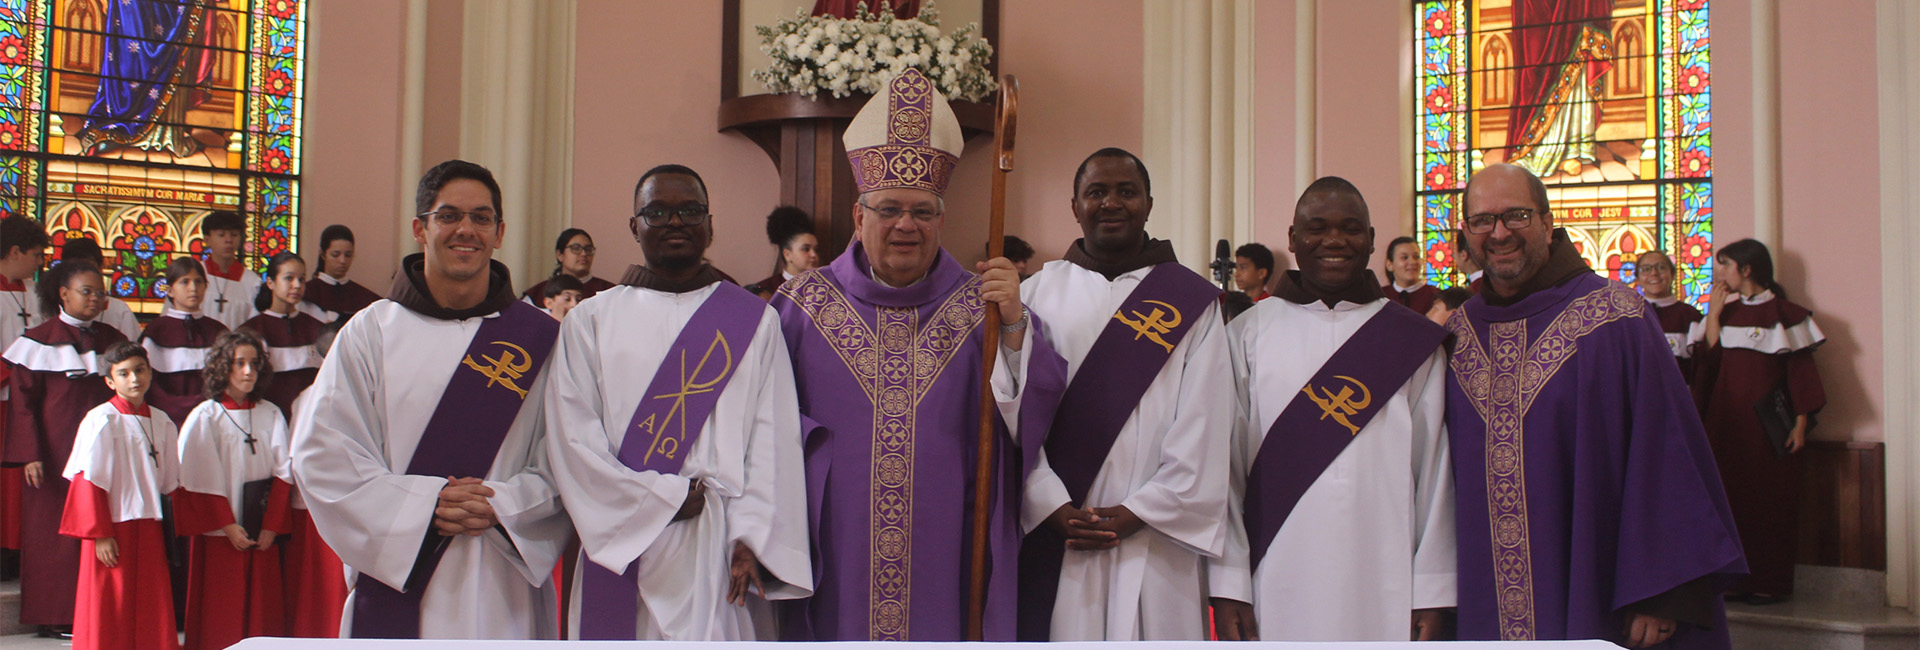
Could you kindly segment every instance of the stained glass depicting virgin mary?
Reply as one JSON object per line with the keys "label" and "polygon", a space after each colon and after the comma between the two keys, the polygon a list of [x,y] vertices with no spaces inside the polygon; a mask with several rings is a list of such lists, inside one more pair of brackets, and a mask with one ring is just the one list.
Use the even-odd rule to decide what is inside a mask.
{"label": "stained glass depicting virgin mary", "polygon": [[212,98],[206,87],[213,67],[208,24],[212,0],[109,0],[97,90],[77,138],[86,154],[97,155],[115,147],[129,147],[186,158],[197,153],[207,144],[195,138],[186,118],[188,112]]}

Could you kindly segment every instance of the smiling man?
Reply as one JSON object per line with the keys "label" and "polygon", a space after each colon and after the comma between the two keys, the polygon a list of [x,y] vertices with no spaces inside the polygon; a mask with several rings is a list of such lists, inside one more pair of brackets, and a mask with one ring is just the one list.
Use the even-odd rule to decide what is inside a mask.
{"label": "smiling man", "polygon": [[358,638],[552,639],[558,634],[555,592],[548,579],[571,530],[546,466],[540,393],[546,384],[546,362],[560,324],[534,307],[515,300],[506,266],[491,259],[505,230],[498,185],[488,169],[455,159],[428,169],[419,182],[411,231],[424,252],[406,256],[388,297],[364,309],[343,327],[309,392],[312,398],[293,418],[293,469],[315,525],[348,568],[352,585],[340,636]]}
{"label": "smiling man", "polygon": [[569,631],[575,639],[708,641],[751,640],[774,624],[766,600],[808,596],[814,578],[808,556],[805,481],[801,463],[800,426],[791,365],[777,314],[760,298],[729,282],[702,260],[715,230],[705,183],[690,167],[663,164],[644,173],[636,188],[630,227],[647,263],[630,267],[619,284],[578,305],[565,319],[545,400],[553,425],[548,444],[556,481],[582,541],[582,558],[574,574],[579,596],[570,600]]}
{"label": "smiling man", "polygon": [[1217,625],[1222,638],[1279,641],[1373,641],[1434,640],[1441,632],[1441,610],[1455,604],[1453,489],[1442,417],[1445,396],[1444,329],[1387,297],[1366,264],[1376,245],[1368,207],[1358,190],[1344,179],[1329,177],[1314,181],[1300,198],[1287,236],[1299,268],[1283,276],[1277,298],[1255,306],[1232,323],[1234,372],[1241,388],[1233,448],[1234,518],[1237,534],[1224,559],[1210,566]]}
{"label": "smiling man", "polygon": [[1730,648],[1720,591],[1748,572],[1702,422],[1646,301],[1632,289],[1591,272],[1565,234],[1555,228],[1545,185],[1524,168],[1496,163],[1473,175],[1466,190],[1466,216],[1459,224],[1467,254],[1485,270],[1486,288],[1452,315],[1447,325],[1455,337],[1450,359],[1447,418],[1458,490],[1459,635],[1462,640],[1602,639],[1627,647]]}
{"label": "smiling man", "polygon": [[1223,321],[1216,299],[1222,290],[1177,262],[1171,242],[1149,238],[1145,228],[1153,205],[1148,172],[1135,155],[1110,147],[1091,154],[1076,171],[1071,210],[1084,236],[1022,286],[1022,301],[1050,319],[1045,340],[1067,360],[1070,379],[1037,464],[1027,481],[1021,525],[1029,532],[1022,549],[1022,640],[1099,641],[1206,639],[1205,560],[1223,552],[1231,528],[1226,521],[1229,484],[1225,473],[1233,396]]}
{"label": "smiling man", "polygon": [[[953,641],[964,639],[972,528],[971,508],[984,371],[997,373],[994,398],[1000,404],[1002,440],[992,464],[999,502],[990,514],[991,562],[986,617],[986,640],[1010,640],[1014,635],[1018,481],[1023,477],[1019,443],[1037,443],[1049,420],[1066,365],[1037,334],[1042,322],[1022,305],[1017,270],[1005,257],[979,263],[976,278],[940,247],[946,216],[943,197],[963,144],[960,127],[945,99],[919,71],[907,70],[867,103],[843,136],[859,190],[852,220],[859,239],[829,266],[802,274],[781,286],[773,299],[793,361],[803,429],[817,581],[814,596],[790,608],[782,632],[790,640],[886,640]],[[998,310],[1003,323],[996,367],[984,368],[982,321],[988,308]]]}

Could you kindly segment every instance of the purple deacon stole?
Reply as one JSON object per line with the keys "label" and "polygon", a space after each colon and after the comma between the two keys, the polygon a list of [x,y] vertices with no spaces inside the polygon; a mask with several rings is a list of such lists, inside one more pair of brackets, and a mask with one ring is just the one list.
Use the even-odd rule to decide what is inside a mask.
{"label": "purple deacon stole", "polygon": [[[1044,444],[1051,468],[1064,484],[1074,505],[1083,505],[1104,461],[1135,406],[1200,316],[1214,305],[1222,290],[1175,262],[1158,264],[1132,291],[1108,321],[1064,391]],[[1018,623],[1018,638],[1022,641],[1047,641],[1065,546],[1065,539],[1044,525],[1028,534],[1022,545],[1020,569],[1023,600]]]}
{"label": "purple deacon stole", "polygon": [[[558,322],[532,306],[516,301],[496,316],[482,321],[429,420],[405,473],[433,477],[486,477],[503,442],[558,336]],[[420,635],[420,606],[424,591],[451,540],[430,527],[413,570],[403,592],[361,573],[354,587],[353,638],[417,639]]]}
{"label": "purple deacon stole", "polygon": [[[696,310],[672,344],[637,406],[617,455],[622,464],[637,471],[653,471],[663,475],[678,475],[687,453],[698,438],[759,325],[768,303],[731,283],[721,282],[712,295]],[[585,640],[635,640],[638,600],[637,559],[618,575],[591,561],[581,563],[580,639]]]}
{"label": "purple deacon stole", "polygon": [[1302,496],[1448,335],[1448,331],[1396,303],[1387,305],[1358,329],[1307,382],[1270,427],[1253,461],[1246,482],[1243,518],[1250,545],[1250,567],[1256,568],[1282,526]]}

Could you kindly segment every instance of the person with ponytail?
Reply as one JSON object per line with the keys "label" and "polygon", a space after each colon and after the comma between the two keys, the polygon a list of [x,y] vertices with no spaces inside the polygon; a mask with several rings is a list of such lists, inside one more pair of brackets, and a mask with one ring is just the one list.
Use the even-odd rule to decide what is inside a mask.
{"label": "person with ponytail", "polygon": [[291,418],[293,402],[314,380],[323,359],[315,346],[327,324],[321,319],[300,309],[309,275],[304,259],[290,250],[275,255],[270,259],[262,276],[262,283],[253,305],[260,313],[243,324],[242,328],[250,329],[266,343],[275,372],[275,379],[263,396]]}
{"label": "person with ponytail", "polygon": [[1389,299],[1422,314],[1428,314],[1440,292],[1439,288],[1426,283],[1424,261],[1420,245],[1414,238],[1403,236],[1392,239],[1385,253],[1386,273],[1388,281],[1382,288]]}
{"label": "person with ponytail", "polygon": [[769,242],[778,248],[772,275],[746,288],[763,299],[770,300],[776,291],[786,282],[809,270],[819,266],[818,240],[813,231],[811,217],[802,209],[791,206],[778,206],[768,215],[766,221],[766,230]]}
{"label": "person with ponytail", "polygon": [[1709,313],[1694,336],[1695,383],[1706,427],[1751,574],[1727,593],[1757,605],[1785,601],[1792,592],[1799,531],[1801,456],[1816,413],[1827,404],[1812,352],[1826,341],[1808,309],[1789,301],[1774,276],[1774,263],[1766,246],[1750,238],[1727,245],[1716,254]]}
{"label": "person with ponytail", "polygon": [[[577,228],[569,228],[561,232],[555,243],[556,266],[550,276],[568,275],[578,279],[585,288],[581,296],[582,300],[618,285],[592,275],[592,267],[597,251],[592,238],[585,230]],[[540,308],[544,303],[547,279],[527,288],[522,297],[522,301]]]}
{"label": "person with ponytail", "polygon": [[184,422],[190,411],[202,401],[203,372],[207,351],[221,334],[229,331],[226,326],[202,311],[209,281],[203,264],[192,257],[182,256],[174,259],[165,269],[167,284],[165,305],[160,315],[148,324],[139,340],[148,353],[153,375],[153,390],[149,392],[148,402],[165,412],[173,422]]}

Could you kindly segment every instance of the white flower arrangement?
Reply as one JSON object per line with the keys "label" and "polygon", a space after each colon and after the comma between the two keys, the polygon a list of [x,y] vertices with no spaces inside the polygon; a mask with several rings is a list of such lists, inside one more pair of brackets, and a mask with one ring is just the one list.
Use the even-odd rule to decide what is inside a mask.
{"label": "white flower arrangement", "polygon": [[816,94],[829,91],[836,99],[856,92],[875,94],[898,73],[917,67],[947,97],[963,101],[981,101],[998,88],[987,66],[994,48],[978,36],[979,25],[973,22],[943,37],[933,1],[928,0],[914,19],[895,18],[889,3],[883,3],[878,14],[869,12],[862,2],[854,18],[844,19],[831,16],[811,16],[802,8],[793,19],[784,19],[771,26],[756,26],[756,31],[763,39],[760,50],[774,60],[770,68],[754,70],[751,75],[772,93]]}

